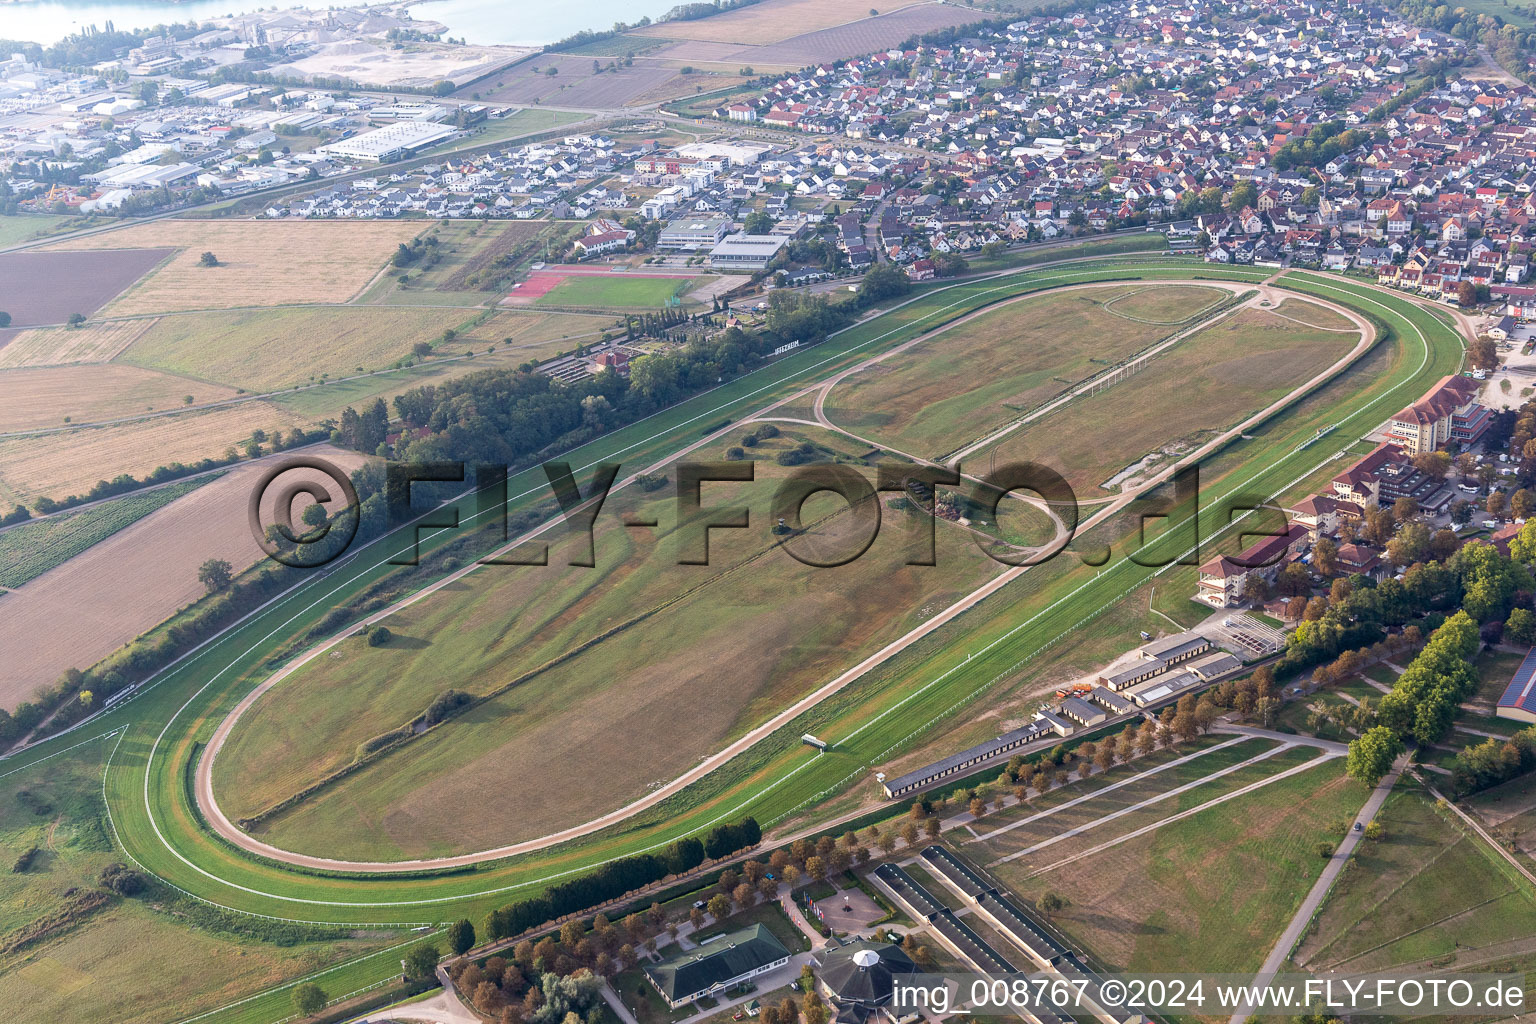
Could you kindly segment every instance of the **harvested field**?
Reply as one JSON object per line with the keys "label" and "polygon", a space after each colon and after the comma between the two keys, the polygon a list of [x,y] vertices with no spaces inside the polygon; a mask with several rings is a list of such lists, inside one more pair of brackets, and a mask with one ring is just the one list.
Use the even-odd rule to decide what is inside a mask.
{"label": "harvested field", "polygon": [[[0,254],[0,308],[11,314],[15,328],[63,323],[74,313],[91,315],[175,251],[164,244],[147,240],[135,242],[113,233],[114,242],[126,247],[92,251],[51,252],[37,250]],[[76,244],[75,249],[92,248]],[[127,248],[135,243],[144,247]]]}
{"label": "harvested field", "polygon": [[0,588],[15,589],[165,505],[218,477],[211,474],[125,495],[74,511],[52,515],[16,525],[0,532]]}
{"label": "harvested field", "polygon": [[[760,3],[693,21],[671,21],[655,24],[635,31],[635,35],[681,40],[759,45],[778,42],[799,35],[814,32],[869,19],[870,4],[864,0],[766,0]],[[888,16],[909,8],[900,7],[888,11]]]}
{"label": "harvested field", "polygon": [[[1042,462],[1062,473],[1081,497],[1119,487],[1125,478],[1116,476],[1147,457],[1176,445],[1187,446],[1265,407],[1345,355],[1358,340],[1358,335],[1306,327],[1263,310],[1248,307],[1159,354],[1140,371],[1106,389],[1085,395],[1008,435],[978,456]],[[1153,466],[1156,460],[1137,467],[1136,474]]]}
{"label": "harvested field", "polygon": [[234,389],[132,366],[105,364],[0,370],[0,433],[6,433],[62,426],[66,419],[82,424],[214,401],[235,396]]}
{"label": "harvested field", "polygon": [[0,369],[110,362],[156,323],[156,318],[136,319],[90,323],[78,328],[57,327],[19,331],[11,342],[0,347]]}
{"label": "harvested field", "polygon": [[465,339],[496,344],[498,354],[507,351],[516,351],[525,359],[536,361],[551,357],[556,349],[569,349],[578,337],[590,342],[597,333],[622,329],[622,323],[609,315],[550,313],[504,309],[466,332]]}
{"label": "harvested field", "polygon": [[323,375],[338,377],[389,367],[398,360],[411,357],[414,343],[435,341],[445,329],[459,327],[475,313],[456,307],[415,307],[323,306],[214,313],[195,313],[162,317],[120,357],[119,361],[260,392],[309,383]]}
{"label": "harvested field", "polygon": [[[499,74],[496,80],[504,84],[488,89],[484,82],[474,87],[484,102],[498,104],[548,102],[564,105],[608,108],[624,106],[634,98],[676,77],[676,72],[669,68],[642,63],[593,75],[591,58],[562,55],[546,55],[522,63]],[[546,74],[549,68],[557,68],[557,75]]]}
{"label": "harvested field", "polygon": [[[831,28],[808,32],[772,43],[744,47],[726,59],[752,65],[787,64],[797,66],[848,58],[897,46],[913,35],[981,20],[988,15],[948,4],[925,3],[904,8],[899,11]],[[657,55],[678,58],[685,56],[687,43]]]}
{"label": "harvested field", "polygon": [[1113,311],[1138,298],[1149,309],[1147,294],[1190,313],[1221,299],[1227,293],[1206,287],[1163,286],[1159,287],[1083,288],[1022,300],[991,311],[891,357],[839,382],[827,397],[826,412],[835,424],[919,457],[933,458],[954,450],[1015,419],[1086,378],[1177,332],[1177,326],[1128,320]]}
{"label": "harvested field", "polygon": [[[283,680],[247,711],[214,763],[214,786],[230,817],[247,817],[349,761],[359,743],[404,723],[449,686],[484,694],[513,683],[507,690],[260,826],[264,841],[338,857],[421,856],[484,848],[580,822],[643,794],[653,780],[668,778],[998,571],[962,530],[940,527],[937,568],[905,568],[906,545],[894,529],[851,565],[811,570],[775,547],[762,504],[785,473],[772,456],[804,440],[849,459],[858,447],[845,439],[811,428],[766,440],[758,447],[757,482],[721,495],[752,506],[753,532],[718,532],[711,543],[712,566],[680,566],[672,531],[625,530],[621,518],[656,514],[669,525],[675,504],[671,494],[615,493],[598,524],[596,569],[568,568],[569,546],[552,543],[548,567],[486,566],[387,620],[397,640],[379,649],[349,638]],[[589,754],[587,739],[617,734],[627,736],[623,744],[604,744],[605,786],[592,787],[580,765]],[[830,545],[852,522],[842,515],[797,540]],[[512,768],[536,785],[494,786]],[[519,677],[565,651],[576,654],[520,681]],[[723,445],[694,456],[719,458]]]}
{"label": "harvested field", "polygon": [[160,465],[177,461],[189,463],[224,452],[227,447],[243,442],[255,430],[285,429],[312,422],[265,401],[253,401],[205,411],[195,411],[114,426],[72,430],[60,433],[0,441],[0,503],[27,502],[43,495],[57,499],[85,492],[98,481],[126,473],[141,477]]}
{"label": "harvested field", "polygon": [[[114,302],[112,312],[122,315],[198,309],[348,301],[373,279],[399,244],[410,240],[423,228],[419,222],[395,220],[363,221],[196,221],[168,220],[140,224],[103,235],[58,243],[58,250],[97,250],[104,246],[174,247],[179,250],[169,262]],[[221,263],[214,268],[198,265],[204,251],[212,251]],[[91,253],[102,258],[119,250]]]}
{"label": "harvested field", "polygon": [[[266,460],[241,465],[116,532],[16,590],[0,596],[0,645],[8,654],[0,663],[0,706],[11,708],[70,667],[85,668],[164,620],[204,592],[196,577],[197,567],[207,558],[223,558],[240,570],[262,557],[245,519],[251,487],[269,464]],[[349,472],[365,461],[360,454],[322,446],[308,451]],[[69,630],[57,628],[62,617],[70,622]]]}

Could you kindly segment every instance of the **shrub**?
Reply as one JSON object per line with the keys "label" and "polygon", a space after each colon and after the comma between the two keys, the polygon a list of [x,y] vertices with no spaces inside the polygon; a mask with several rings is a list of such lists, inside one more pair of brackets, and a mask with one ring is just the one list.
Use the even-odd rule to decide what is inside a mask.
{"label": "shrub", "polygon": [[368,645],[372,647],[382,647],[388,645],[393,638],[393,634],[387,627],[381,626],[377,626],[368,632]]}

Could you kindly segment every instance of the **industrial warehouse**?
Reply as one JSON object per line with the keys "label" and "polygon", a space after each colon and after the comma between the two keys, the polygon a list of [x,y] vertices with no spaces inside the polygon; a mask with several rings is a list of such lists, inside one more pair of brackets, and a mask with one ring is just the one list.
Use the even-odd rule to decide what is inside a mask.
{"label": "industrial warehouse", "polygon": [[1095,683],[1081,683],[1062,693],[1059,704],[1038,708],[1029,724],[893,779],[880,779],[887,799],[920,791],[940,782],[967,775],[1007,755],[1037,751],[1082,729],[1097,729],[1177,699],[1185,693],[1204,688],[1244,668],[1241,660],[1228,652],[1213,648],[1211,640],[1191,630],[1144,643],[1116,662],[1131,661],[1128,667],[1101,673]]}

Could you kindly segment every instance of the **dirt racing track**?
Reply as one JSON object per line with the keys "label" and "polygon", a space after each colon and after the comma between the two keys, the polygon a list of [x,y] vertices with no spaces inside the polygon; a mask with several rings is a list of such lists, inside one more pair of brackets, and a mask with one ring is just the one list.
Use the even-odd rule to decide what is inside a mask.
{"label": "dirt racing track", "polygon": [[[218,804],[212,781],[214,761],[246,710],[300,667],[334,648],[357,629],[353,625],[304,653],[262,682],[218,725],[197,768],[195,790],[199,812],[225,840],[258,855],[309,868],[371,872],[460,867],[535,852],[612,827],[676,795],[844,689],[909,646],[964,614],[972,607],[1029,571],[1030,566],[1019,566],[996,577],[798,701],[769,718],[682,775],[656,787],[644,797],[608,813],[538,838],[460,856],[387,862],[338,860],[299,854],[264,843],[234,825]],[[1354,322],[1362,337],[1348,353],[1278,401],[1209,441],[1192,457],[1199,458],[1276,413],[1348,366],[1375,343],[1375,331],[1367,321],[1334,302],[1313,300]],[[815,395],[821,425],[841,431],[822,414],[820,401],[838,381],[998,307],[995,303],[871,357],[821,383],[777,402],[749,421],[771,419],[775,408]],[[1110,519],[1141,493],[1170,479],[1176,467],[1171,465],[1120,497],[1103,505],[1079,527],[1084,531]],[[392,614],[465,577],[479,567],[471,565],[368,618],[368,623],[387,622]],[[553,522],[509,542],[504,552],[544,534]],[[727,431],[722,429],[688,447],[693,450],[717,439]],[[1267,289],[1252,296],[1251,302],[1272,301],[1274,292]],[[1055,544],[1066,542],[1063,527],[1058,518]],[[661,472],[670,459],[646,468],[648,472]],[[1230,293],[1244,290],[1241,284],[1223,285]],[[1199,318],[1197,328],[1230,311],[1213,318]],[[1168,284],[1196,282],[1172,280]]]}

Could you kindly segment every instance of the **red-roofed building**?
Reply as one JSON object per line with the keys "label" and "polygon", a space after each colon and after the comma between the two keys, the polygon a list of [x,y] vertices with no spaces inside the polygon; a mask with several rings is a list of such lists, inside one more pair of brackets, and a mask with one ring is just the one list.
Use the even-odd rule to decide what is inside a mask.
{"label": "red-roofed building", "polygon": [[1386,434],[1412,456],[1432,451],[1453,440],[1465,445],[1474,442],[1486,431],[1491,419],[1489,411],[1474,401],[1480,389],[1476,382],[1459,375],[1453,375],[1444,378],[1418,401],[1392,418]]}
{"label": "red-roofed building", "polygon": [[1285,564],[1308,547],[1310,532],[1306,526],[1294,523],[1283,536],[1265,538],[1240,553],[1235,559],[1219,555],[1200,566],[1196,599],[1217,608],[1230,607],[1241,603],[1255,575],[1270,581]]}

